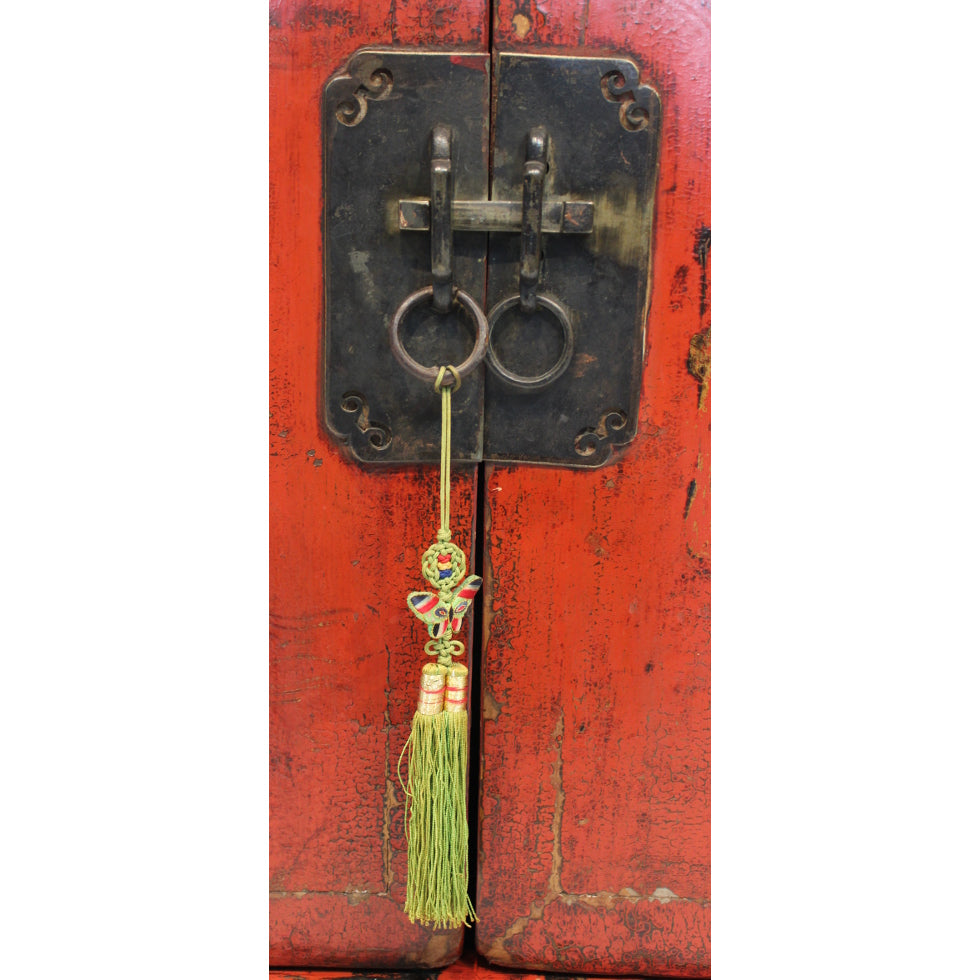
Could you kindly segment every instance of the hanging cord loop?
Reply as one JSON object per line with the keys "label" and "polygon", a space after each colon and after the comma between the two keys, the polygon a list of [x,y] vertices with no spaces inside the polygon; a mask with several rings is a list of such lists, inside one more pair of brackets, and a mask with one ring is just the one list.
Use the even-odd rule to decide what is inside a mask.
{"label": "hanging cord loop", "polygon": [[[441,452],[440,459],[440,526],[438,534],[439,541],[448,541],[451,537],[450,526],[450,508],[449,491],[451,448],[451,401],[452,393],[459,390],[462,382],[461,376],[454,366],[448,365],[439,368],[433,389],[441,394],[442,402]],[[447,373],[452,375],[454,384],[447,383]]]}

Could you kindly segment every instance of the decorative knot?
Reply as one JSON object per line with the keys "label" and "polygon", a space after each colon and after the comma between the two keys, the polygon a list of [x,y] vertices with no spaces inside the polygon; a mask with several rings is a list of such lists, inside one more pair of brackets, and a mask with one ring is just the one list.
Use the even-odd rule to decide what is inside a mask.
{"label": "decorative knot", "polygon": [[445,380],[447,372],[451,374],[454,379],[454,383],[452,389],[454,393],[459,390],[462,380],[456,368],[450,364],[439,368],[434,385],[434,389],[436,393],[440,393],[443,387],[449,387]]}
{"label": "decorative knot", "polygon": [[423,553],[421,566],[423,576],[436,590],[453,589],[463,580],[466,570],[466,560],[463,551],[447,540],[434,543]]}
{"label": "decorative knot", "polygon": [[424,649],[427,655],[437,657],[437,662],[440,666],[449,668],[452,664],[452,658],[462,655],[465,646],[462,642],[446,636],[438,640],[431,640],[426,643]]}

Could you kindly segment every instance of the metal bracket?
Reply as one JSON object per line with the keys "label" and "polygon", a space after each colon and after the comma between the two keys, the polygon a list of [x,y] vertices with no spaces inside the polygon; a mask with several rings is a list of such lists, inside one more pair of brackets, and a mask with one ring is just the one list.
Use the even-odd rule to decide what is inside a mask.
{"label": "metal bracket", "polygon": [[494,147],[490,167],[490,67],[485,53],[372,50],[355,54],[345,74],[328,82],[323,98],[325,218],[324,422],[360,461],[402,463],[438,460],[439,402],[430,391],[436,365],[450,363],[469,372],[454,401],[454,458],[472,462],[484,459],[585,467],[599,466],[636,434],[644,346],[660,112],[659,98],[629,60],[499,53],[494,68]]}

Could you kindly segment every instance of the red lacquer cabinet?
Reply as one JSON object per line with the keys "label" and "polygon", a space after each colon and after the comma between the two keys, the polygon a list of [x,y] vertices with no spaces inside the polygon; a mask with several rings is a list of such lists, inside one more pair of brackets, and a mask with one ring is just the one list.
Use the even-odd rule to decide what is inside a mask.
{"label": "red lacquer cabinet", "polygon": [[[270,965],[278,969],[491,971],[495,968],[586,974],[705,976],[710,974],[709,496],[710,482],[710,166],[709,7],[691,0],[514,0],[376,4],[273,2],[270,14],[270,496]],[[353,461],[323,426],[324,206],[320,101],[325,85],[365,46],[487,52],[486,71],[492,75],[495,52],[630,57],[661,101],[661,131],[651,227],[652,252],[635,437],[604,466],[588,470],[487,462],[453,467],[453,533],[484,578],[481,634],[468,647],[476,679],[470,712],[479,749],[473,811],[476,963],[452,966],[464,948],[463,930],[428,929],[405,918],[404,799],[395,768],[414,710],[420,642],[403,597],[418,586],[418,560],[435,528],[437,469],[431,465],[370,468]]]}

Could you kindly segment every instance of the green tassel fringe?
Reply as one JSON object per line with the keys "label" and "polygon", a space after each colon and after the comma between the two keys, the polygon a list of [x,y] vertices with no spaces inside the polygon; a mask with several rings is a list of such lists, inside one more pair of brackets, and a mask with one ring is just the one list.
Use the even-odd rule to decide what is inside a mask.
{"label": "green tassel fringe", "polygon": [[443,712],[436,715],[415,714],[406,748],[408,755],[408,785],[406,789],[408,856],[407,896],[404,910],[411,921],[441,928],[457,928],[475,921],[475,913],[468,894],[468,846],[467,803],[468,723],[467,712]]}

